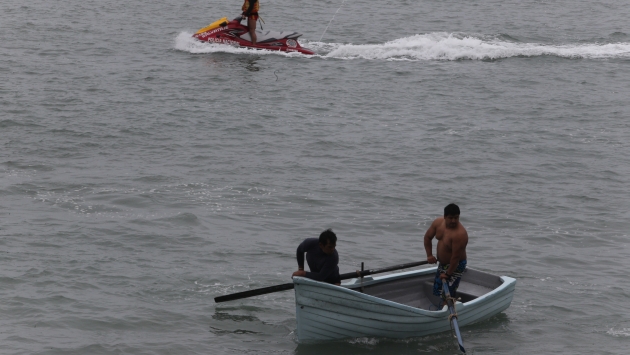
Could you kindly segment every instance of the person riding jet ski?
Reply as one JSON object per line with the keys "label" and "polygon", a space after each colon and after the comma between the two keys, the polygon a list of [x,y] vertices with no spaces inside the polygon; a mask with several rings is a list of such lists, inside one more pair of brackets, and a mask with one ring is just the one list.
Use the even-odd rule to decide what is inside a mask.
{"label": "person riding jet ski", "polygon": [[242,15],[247,18],[247,25],[249,29],[252,45],[256,44],[257,39],[255,29],[256,31],[256,22],[259,17],[258,13],[259,9],[259,4],[258,0],[245,0],[242,9],[243,11]]}

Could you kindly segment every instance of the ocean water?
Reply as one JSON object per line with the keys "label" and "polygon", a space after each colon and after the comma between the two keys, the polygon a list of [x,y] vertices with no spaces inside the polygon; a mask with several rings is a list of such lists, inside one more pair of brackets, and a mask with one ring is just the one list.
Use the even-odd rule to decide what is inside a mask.
{"label": "ocean water", "polygon": [[459,203],[469,237],[469,266],[518,279],[512,307],[489,320],[462,328],[465,347],[474,354],[627,354],[630,343],[628,234],[630,214],[630,9],[625,1],[350,1],[260,0],[265,29],[300,31],[302,44],[318,52],[313,56],[264,52],[195,42],[190,35],[220,17],[237,17],[240,1],[29,1],[4,0],[0,5],[0,327],[0,354],[455,354],[450,333],[402,340],[368,338],[309,344],[297,343],[293,292],[289,291],[215,305],[213,297],[291,281],[297,244],[331,226],[337,232],[341,272],[399,264],[425,259],[421,236],[449,202]]}

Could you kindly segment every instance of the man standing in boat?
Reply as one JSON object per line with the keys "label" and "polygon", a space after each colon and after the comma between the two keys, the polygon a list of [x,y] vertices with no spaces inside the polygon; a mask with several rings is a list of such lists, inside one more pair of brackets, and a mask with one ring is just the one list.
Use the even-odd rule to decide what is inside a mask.
{"label": "man standing in boat", "polygon": [[247,25],[248,27],[252,45],[256,45],[257,38],[255,30],[256,30],[256,22],[259,17],[258,13],[259,9],[259,4],[258,0],[245,0],[241,10],[243,11],[242,16],[247,18]]}
{"label": "man standing in boat", "polygon": [[[424,245],[428,263],[433,264],[438,262],[438,266],[435,278],[433,290],[433,294],[437,296],[442,296],[442,282],[448,282],[450,297],[456,297],[456,292],[460,282],[462,274],[466,267],[467,261],[466,248],[468,241],[468,235],[466,230],[459,221],[460,213],[459,207],[455,204],[451,203],[444,208],[444,217],[439,217],[434,220],[424,236]],[[438,240],[437,249],[437,259],[432,253],[432,241],[434,237]]]}
{"label": "man standing in boat", "polygon": [[[315,238],[307,238],[298,246],[296,256],[297,256],[298,270],[291,275],[304,277],[318,281],[340,285],[340,278],[338,265],[339,259],[337,251],[335,250],[337,238],[335,234],[331,229],[327,229],[320,234],[319,239]],[[306,259],[311,272],[304,271],[304,255],[306,252]]]}

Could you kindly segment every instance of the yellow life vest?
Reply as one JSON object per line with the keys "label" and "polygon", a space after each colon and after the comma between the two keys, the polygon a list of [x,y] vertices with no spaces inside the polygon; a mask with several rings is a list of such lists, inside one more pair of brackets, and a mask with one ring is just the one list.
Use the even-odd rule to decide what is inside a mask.
{"label": "yellow life vest", "polygon": [[[255,2],[253,6],[252,13],[258,13],[259,9],[259,1],[257,0],[255,0]],[[242,11],[246,12],[249,8],[249,6],[250,0],[245,0],[243,5],[242,7]]]}

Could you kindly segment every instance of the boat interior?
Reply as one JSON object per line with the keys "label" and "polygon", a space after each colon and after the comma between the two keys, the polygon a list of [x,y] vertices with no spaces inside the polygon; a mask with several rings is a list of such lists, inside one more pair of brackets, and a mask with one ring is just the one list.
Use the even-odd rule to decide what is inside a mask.
{"label": "boat interior", "polygon": [[[409,277],[401,278],[380,282],[366,282],[367,285],[363,286],[363,293],[391,301],[426,310],[435,311],[442,308],[440,298],[433,295],[433,286],[435,275],[434,273],[422,275],[413,275]],[[464,272],[457,292],[457,296],[463,304],[464,303],[471,301],[491,291],[500,286],[503,282],[500,277],[473,269],[467,268]],[[361,285],[358,283],[349,287],[360,292]]]}

